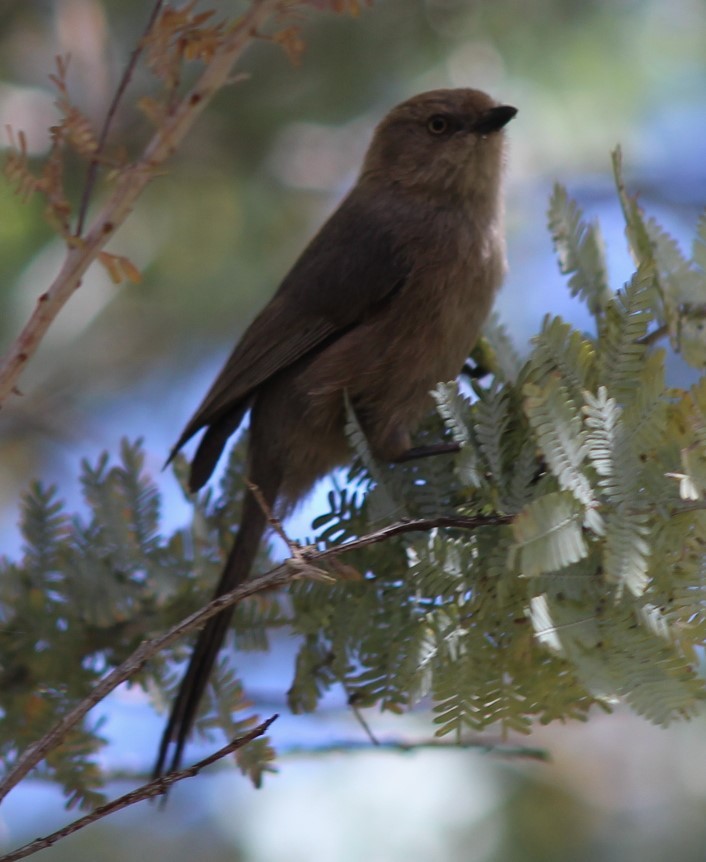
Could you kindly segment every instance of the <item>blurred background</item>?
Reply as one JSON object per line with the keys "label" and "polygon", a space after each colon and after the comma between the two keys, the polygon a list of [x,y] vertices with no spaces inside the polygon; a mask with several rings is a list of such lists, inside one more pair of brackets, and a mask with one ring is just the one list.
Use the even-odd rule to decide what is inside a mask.
{"label": "blurred background", "polygon": [[[118,450],[120,437],[143,437],[150,469],[165,492],[164,524],[171,528],[184,517],[171,476],[158,473],[168,450],[238,337],[312,234],[352,183],[373,126],[393,104],[427,88],[475,86],[520,109],[511,126],[506,193],[510,274],[496,308],[521,352],[547,312],[558,313],[582,328],[591,325],[581,306],[570,299],[553,257],[545,216],[552,183],[559,180],[603,229],[614,288],[632,273],[610,171],[610,149],[622,144],[628,185],[687,251],[706,198],[706,3],[693,0],[381,0],[355,18],[311,13],[300,22],[306,48],[297,68],[274,43],[259,41],[240,64],[248,79],[223,91],[195,126],[165,175],[154,181],[108,250],[128,256],[144,273],[141,284],[114,286],[100,267],[93,267],[21,380],[22,395],[3,408],[0,426],[0,550],[11,557],[20,553],[16,524],[18,499],[32,477],[57,483],[70,506],[81,504],[76,478],[80,458]],[[190,781],[176,789],[165,812],[144,804],[44,852],[47,859],[160,859],[324,860],[639,860],[702,860],[706,854],[706,749],[703,719],[663,731],[619,709],[611,716],[596,715],[587,725],[540,728],[527,741],[551,752],[549,764],[475,753],[441,752],[287,756],[258,792],[228,768]],[[0,128],[24,129],[33,158],[47,154],[48,128],[57,118],[48,78],[56,54],[71,54],[68,82],[73,99],[98,127],[152,5],[138,0],[4,0],[0,5]],[[41,200],[22,205],[6,183],[0,183],[0,343],[7,348],[61,265],[63,249],[43,221]],[[149,770],[161,725],[137,691],[113,696],[107,712],[105,766],[116,773]],[[59,792],[37,781],[16,789],[0,810],[0,845],[7,850],[66,822]],[[365,737],[339,698],[314,717],[282,717],[271,736],[282,748]],[[281,710],[291,654],[284,643],[280,654],[246,656],[241,669],[264,713]],[[150,133],[134,101],[156,87],[148,72],[140,68],[116,119],[111,140],[136,154]],[[410,739],[429,733],[426,715],[395,719],[373,713],[367,718],[380,738]],[[689,385],[695,376],[674,356],[669,369],[674,385]],[[294,535],[305,535],[317,497],[289,528]],[[200,5],[233,15],[244,3],[211,0]],[[78,166],[67,182],[77,199],[86,169]],[[132,785],[116,780],[110,794],[124,792]]]}

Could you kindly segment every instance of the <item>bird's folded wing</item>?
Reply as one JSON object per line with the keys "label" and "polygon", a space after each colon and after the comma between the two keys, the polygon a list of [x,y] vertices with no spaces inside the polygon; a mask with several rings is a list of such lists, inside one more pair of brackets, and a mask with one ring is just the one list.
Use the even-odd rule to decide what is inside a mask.
{"label": "bird's folded wing", "polygon": [[239,407],[260,384],[322,345],[337,338],[368,317],[401,288],[408,274],[406,263],[395,250],[390,215],[383,219],[381,206],[371,211],[360,201],[354,191],[325,224],[304,251],[272,299],[248,328],[174,447],[172,455],[201,428],[219,420]]}

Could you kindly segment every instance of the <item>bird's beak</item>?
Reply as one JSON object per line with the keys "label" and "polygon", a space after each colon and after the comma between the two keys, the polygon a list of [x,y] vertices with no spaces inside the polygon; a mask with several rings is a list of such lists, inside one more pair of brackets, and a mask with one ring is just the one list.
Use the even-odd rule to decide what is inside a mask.
{"label": "bird's beak", "polygon": [[517,108],[503,105],[491,108],[482,113],[478,119],[473,124],[471,130],[478,134],[484,135],[501,130],[517,113]]}

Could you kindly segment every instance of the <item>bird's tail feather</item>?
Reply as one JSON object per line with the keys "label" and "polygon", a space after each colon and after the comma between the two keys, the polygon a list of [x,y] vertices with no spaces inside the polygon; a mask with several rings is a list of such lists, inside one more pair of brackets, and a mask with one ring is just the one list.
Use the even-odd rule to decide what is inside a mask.
{"label": "bird's tail feather", "polygon": [[[182,680],[161,740],[154,772],[155,777],[165,774],[165,766],[169,761],[169,771],[179,768],[185,744],[194,724],[198,709],[219,652],[226,636],[235,607],[230,607],[208,621],[198,636],[187,670]],[[261,538],[267,523],[267,517],[252,492],[248,491],[245,496],[240,527],[216,588],[214,598],[235,588],[247,579],[256,556]],[[272,481],[269,488],[258,485],[264,498],[271,507],[275,502],[279,481]]]}

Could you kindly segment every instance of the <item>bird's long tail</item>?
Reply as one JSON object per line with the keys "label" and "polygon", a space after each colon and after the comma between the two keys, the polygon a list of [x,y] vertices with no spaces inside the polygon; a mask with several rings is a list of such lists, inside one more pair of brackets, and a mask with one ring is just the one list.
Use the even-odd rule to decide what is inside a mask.
{"label": "bird's long tail", "polygon": [[[155,778],[165,773],[165,766],[169,761],[169,771],[179,768],[185,744],[194,724],[200,702],[232,619],[234,607],[230,607],[208,621],[200,633],[171,710],[170,716],[162,736],[154,772]],[[256,556],[261,538],[267,523],[267,517],[252,492],[248,491],[245,496],[240,527],[218,583],[214,598],[232,590],[247,579]],[[269,483],[257,484],[268,506],[273,506],[277,493],[279,482],[272,479]],[[170,757],[170,749],[173,744],[174,748]]]}

